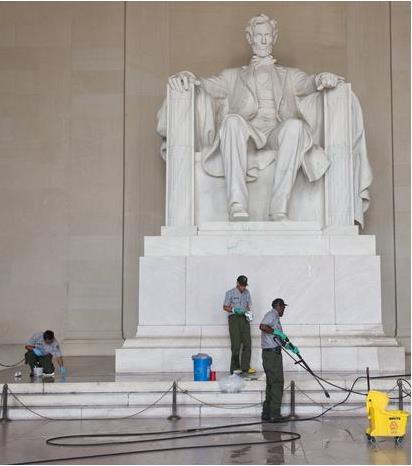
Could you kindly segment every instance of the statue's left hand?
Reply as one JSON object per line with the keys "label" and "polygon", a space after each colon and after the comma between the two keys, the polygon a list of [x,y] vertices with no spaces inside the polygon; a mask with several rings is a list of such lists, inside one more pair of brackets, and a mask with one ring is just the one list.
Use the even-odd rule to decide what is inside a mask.
{"label": "statue's left hand", "polygon": [[170,77],[168,81],[170,88],[173,90],[181,92],[187,91],[189,89],[189,85],[193,83],[193,84],[198,85],[198,81],[195,75],[188,71],[182,71]]}
{"label": "statue's left hand", "polygon": [[324,72],[317,75],[316,75],[315,79],[318,92],[319,91],[326,89],[335,88],[339,83],[344,82],[345,78],[328,72]]}

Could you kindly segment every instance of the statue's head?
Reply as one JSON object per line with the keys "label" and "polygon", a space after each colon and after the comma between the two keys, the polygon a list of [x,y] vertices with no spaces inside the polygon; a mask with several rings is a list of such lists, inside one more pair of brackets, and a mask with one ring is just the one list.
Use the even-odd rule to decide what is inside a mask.
{"label": "statue's head", "polygon": [[277,40],[278,30],[277,21],[274,19],[270,19],[267,15],[261,14],[250,19],[246,28],[246,35],[248,42],[252,48],[253,54],[263,58],[271,54],[272,53],[272,49]]}

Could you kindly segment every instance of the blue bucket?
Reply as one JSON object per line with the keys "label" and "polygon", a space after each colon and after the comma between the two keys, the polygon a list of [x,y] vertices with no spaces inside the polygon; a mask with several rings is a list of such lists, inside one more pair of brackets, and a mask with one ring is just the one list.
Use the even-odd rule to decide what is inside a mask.
{"label": "blue bucket", "polygon": [[194,367],[194,381],[209,381],[210,377],[210,367],[212,363],[212,358],[208,355],[203,353],[199,353],[192,356]]}

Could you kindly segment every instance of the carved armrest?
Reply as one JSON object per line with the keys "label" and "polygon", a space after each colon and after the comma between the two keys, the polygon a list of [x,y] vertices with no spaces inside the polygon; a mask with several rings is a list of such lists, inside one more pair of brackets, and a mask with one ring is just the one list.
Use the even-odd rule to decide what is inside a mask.
{"label": "carved armrest", "polygon": [[342,83],[335,88],[324,92],[324,142],[325,150],[331,162],[330,166],[325,175],[325,222],[326,226],[339,225],[354,225],[354,202],[352,140],[351,103],[352,95],[350,83]]}
{"label": "carved armrest", "polygon": [[182,92],[176,91],[167,86],[167,113],[166,168],[166,226],[183,227],[194,225],[194,188],[193,184],[194,174],[194,87],[192,83],[188,91]]}

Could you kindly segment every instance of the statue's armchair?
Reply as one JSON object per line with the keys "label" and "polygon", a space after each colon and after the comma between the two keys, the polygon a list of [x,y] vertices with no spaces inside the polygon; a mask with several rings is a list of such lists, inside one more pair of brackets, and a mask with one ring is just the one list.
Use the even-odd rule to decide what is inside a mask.
{"label": "statue's armchair", "polygon": [[[329,168],[321,179],[311,182],[299,171],[290,199],[288,215],[291,221],[318,221],[323,227],[346,226],[354,225],[355,221],[363,225],[363,213],[367,208],[369,200],[368,187],[372,179],[367,157],[362,115],[358,101],[352,93],[350,84],[345,83],[316,96],[321,100],[321,115],[318,119],[321,123],[316,130],[316,142],[323,147],[330,161]],[[201,138],[197,138],[196,93],[194,86],[190,85],[188,91],[181,92],[171,89],[168,85],[166,100],[160,112],[158,131],[166,137],[164,148],[166,164],[166,227],[190,227],[204,222],[229,221],[224,177],[211,176],[202,167],[203,148],[201,144]],[[276,161],[261,169],[256,180],[248,183],[250,221],[268,221],[268,206],[274,170],[276,170]],[[265,157],[264,149],[258,152],[252,142],[247,153],[252,157],[256,156]]]}

